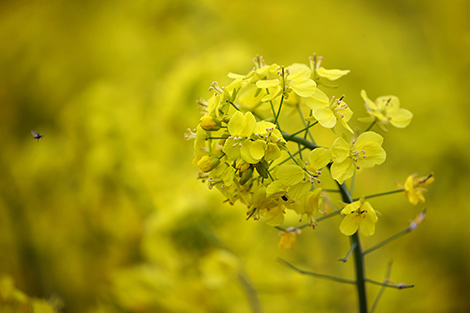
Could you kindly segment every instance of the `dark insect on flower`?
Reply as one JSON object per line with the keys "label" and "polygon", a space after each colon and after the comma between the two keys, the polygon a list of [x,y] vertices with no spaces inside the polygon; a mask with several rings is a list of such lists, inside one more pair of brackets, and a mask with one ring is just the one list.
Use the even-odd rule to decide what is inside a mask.
{"label": "dark insect on flower", "polygon": [[34,138],[38,140],[39,143],[39,139],[43,137],[42,135],[41,135],[37,132],[33,130],[31,132]]}

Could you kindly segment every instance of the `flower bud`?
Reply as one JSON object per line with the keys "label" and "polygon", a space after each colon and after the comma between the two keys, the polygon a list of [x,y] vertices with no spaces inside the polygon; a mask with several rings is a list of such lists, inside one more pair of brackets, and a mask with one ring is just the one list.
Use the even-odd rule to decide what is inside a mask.
{"label": "flower bud", "polygon": [[252,167],[250,167],[242,173],[240,180],[240,184],[242,185],[246,184],[251,177],[252,177],[253,171]]}
{"label": "flower bud", "polygon": [[229,120],[230,122],[231,115],[224,115],[222,121],[227,124],[228,124]]}
{"label": "flower bud", "polygon": [[264,178],[268,178],[268,172],[267,170],[269,166],[267,162],[265,161],[255,164],[255,167],[260,176]]}
{"label": "flower bud", "polygon": [[200,125],[204,130],[209,131],[216,131],[220,129],[221,125],[220,121],[210,116],[206,115],[200,119]]}
{"label": "flower bud", "polygon": [[200,168],[202,172],[208,172],[212,170],[218,166],[220,164],[220,160],[216,157],[208,154],[199,154],[193,162],[193,164],[194,164]]}
{"label": "flower bud", "polygon": [[244,161],[244,160],[240,158],[236,163],[235,166],[235,168],[239,170],[240,173],[242,173],[247,170],[250,166],[250,164],[249,163]]}

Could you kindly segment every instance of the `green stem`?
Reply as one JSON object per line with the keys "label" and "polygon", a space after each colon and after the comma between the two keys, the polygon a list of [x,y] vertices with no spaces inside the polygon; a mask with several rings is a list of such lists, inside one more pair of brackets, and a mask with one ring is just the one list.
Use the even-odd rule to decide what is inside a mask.
{"label": "green stem", "polygon": [[[350,236],[351,247],[355,246],[353,253],[355,261],[356,280],[351,282],[356,285],[359,303],[359,313],[368,313],[366,291],[365,284],[366,280],[365,276],[364,255],[363,257],[362,249],[358,232],[357,231],[354,235]],[[284,139],[288,141],[293,141],[301,144],[311,149],[312,150],[317,148],[317,145],[305,139],[282,132]],[[340,192],[344,203],[350,203],[354,202],[351,196],[350,192],[344,183],[342,184],[337,183]]]}
{"label": "green stem", "polygon": [[242,111],[231,101],[226,101],[233,106],[237,111]]}
{"label": "green stem", "polygon": [[276,116],[275,117],[275,121],[274,123],[278,125],[278,129],[279,128],[278,119],[280,114],[284,99],[284,95],[282,95],[281,98],[279,108]]}
{"label": "green stem", "polygon": [[304,128],[294,133],[289,135],[290,136],[295,136],[303,132],[316,125],[319,122],[315,122],[315,123],[308,125]]}
{"label": "green stem", "polygon": [[248,279],[243,273],[239,272],[237,276],[240,283],[246,295],[253,313],[261,313],[264,311],[260,302],[256,291]]}
{"label": "green stem", "polygon": [[348,262],[346,261],[350,258],[349,257],[351,254],[355,249],[357,245],[356,244],[352,244],[350,249],[345,257],[346,258],[340,258],[339,261],[346,262]]}
{"label": "green stem", "polygon": [[278,258],[278,261],[283,264],[296,271],[302,274],[326,279],[342,283],[351,284],[355,284],[356,282],[352,280],[345,279],[338,277],[307,271],[302,270],[282,259]]}
{"label": "green stem", "polygon": [[383,246],[400,237],[412,231],[412,230],[409,226],[408,228],[386,239],[372,247],[364,251],[362,254],[365,255]]}
{"label": "green stem", "polygon": [[[376,312],[375,311],[375,310],[386,288],[386,286],[382,286],[371,308],[370,313]],[[387,265],[387,270],[385,275],[384,280],[386,283],[388,281],[390,277],[391,271],[392,262],[389,262],[388,267]]]}
{"label": "green stem", "polygon": [[365,279],[365,283],[366,282],[376,285],[391,288],[402,290],[401,289],[413,288],[415,286],[413,285],[408,285],[400,283],[401,284],[392,284],[379,282],[369,279]]}
{"label": "green stem", "polygon": [[[365,284],[366,281],[365,274],[364,258],[363,256],[362,249],[358,232],[357,231],[354,235],[350,236],[351,247],[355,245],[354,253],[356,278],[356,285],[359,302],[359,313],[368,313],[367,304],[367,300]],[[346,203],[350,203],[354,202],[352,198],[348,189],[344,183],[342,184],[337,183],[342,196],[343,201]]]}
{"label": "green stem", "polygon": [[[290,160],[291,160],[291,159],[290,155],[289,157],[277,164],[275,165],[277,166],[281,165]],[[301,151],[298,151],[293,154],[291,155],[294,156],[298,155]],[[306,149],[308,148],[304,147],[302,150],[302,151]]]}
{"label": "green stem", "polygon": [[317,145],[303,138],[296,136],[290,134],[285,132],[281,132],[281,133],[283,137],[286,141],[290,141],[294,142],[299,143],[305,147],[306,147],[312,150],[318,147]]}
{"label": "green stem", "polygon": [[[400,189],[397,190],[389,191],[375,194],[366,196],[363,198],[368,199],[381,196],[397,193],[403,192],[406,190]],[[352,200],[355,201],[357,201],[361,198],[356,198]]]}
{"label": "green stem", "polygon": [[338,211],[334,211],[328,214],[318,218],[317,221],[318,222],[320,222],[321,221],[337,215],[340,214],[341,210],[336,210]]}
{"label": "green stem", "polygon": [[[317,219],[315,220],[318,222],[340,214],[341,210],[337,210],[332,212]],[[303,224],[295,228],[296,229],[302,229],[309,226],[313,226],[312,225],[311,223],[305,223],[307,224]],[[274,228],[275,228],[282,231],[286,231],[288,230],[279,226],[274,226]]]}
{"label": "green stem", "polygon": [[[315,142],[312,135],[308,129],[310,128],[310,124],[309,126],[306,122],[301,109],[299,105],[298,107],[298,111],[302,121],[306,130],[306,134],[304,135],[308,135],[311,141],[311,142],[315,144]],[[318,121],[313,124],[314,125],[318,123]],[[307,136],[304,136],[304,140],[306,137]]]}
{"label": "green stem", "polygon": [[364,132],[368,131],[375,125],[376,121],[375,119]]}

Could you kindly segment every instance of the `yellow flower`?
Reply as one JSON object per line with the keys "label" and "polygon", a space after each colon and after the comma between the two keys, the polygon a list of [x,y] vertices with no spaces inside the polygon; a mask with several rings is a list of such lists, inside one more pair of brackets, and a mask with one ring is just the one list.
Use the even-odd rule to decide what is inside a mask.
{"label": "yellow flower", "polygon": [[314,92],[316,88],[316,83],[311,78],[311,70],[306,64],[295,64],[291,65],[284,70],[283,68],[278,71],[279,77],[274,79],[260,80],[256,82],[256,86],[261,89],[268,89],[269,93],[261,100],[265,102],[273,100],[274,99],[282,94],[287,98],[290,91],[294,91],[299,97],[310,97]]}
{"label": "yellow flower", "polygon": [[418,175],[416,173],[411,175],[407,178],[404,186],[399,184],[398,185],[401,189],[405,190],[405,193],[408,199],[411,204],[416,205],[420,202],[425,202],[425,199],[423,193],[427,191],[426,187],[432,183],[435,179],[432,174],[424,177],[414,178]]}
{"label": "yellow flower", "polygon": [[312,184],[310,180],[306,179],[307,175],[303,169],[297,165],[291,164],[283,164],[276,169],[275,175],[277,179],[272,182],[267,186],[266,193],[268,197],[279,198],[283,200],[282,205],[287,206],[302,198],[306,194],[310,191]]}
{"label": "yellow flower", "polygon": [[294,210],[298,214],[302,217],[305,215],[307,216],[309,224],[313,226],[317,225],[314,215],[320,210],[320,206],[322,205],[323,199],[321,196],[322,188],[316,188],[312,191],[310,191],[297,201],[292,204],[290,208]]}
{"label": "yellow flower", "polygon": [[296,236],[301,233],[301,229],[296,229],[290,228],[285,231],[281,231],[281,234],[280,232],[281,238],[279,244],[279,248],[282,249],[292,249],[296,241]]}
{"label": "yellow flower", "polygon": [[328,128],[332,128],[337,125],[338,120],[342,126],[352,133],[354,132],[347,123],[351,119],[353,112],[345,102],[341,99],[336,100],[332,98],[331,102],[328,97],[324,92],[317,88],[312,96],[304,100],[305,104],[312,109],[312,113],[313,117],[305,119],[308,120],[312,120],[313,118],[319,122],[323,127]]}
{"label": "yellow flower", "polygon": [[241,157],[245,161],[251,164],[259,163],[263,158],[267,161],[271,161],[280,157],[281,153],[280,147],[286,142],[283,138],[281,132],[277,130],[275,124],[264,121],[256,122],[254,115],[250,112],[242,113],[238,111],[233,114],[228,123],[227,127],[230,135],[224,144],[223,151],[231,160],[237,160]]}
{"label": "yellow flower", "polygon": [[361,199],[352,203],[346,205],[341,212],[342,215],[345,215],[340,226],[340,231],[345,235],[350,236],[354,234],[359,229],[360,233],[365,236],[369,236],[375,234],[375,224],[378,219],[375,211],[368,201],[364,201],[364,198]]}
{"label": "yellow flower", "polygon": [[331,149],[333,163],[331,167],[331,176],[341,184],[347,179],[353,176],[356,170],[363,168],[369,168],[383,163],[386,158],[386,152],[382,147],[383,137],[376,133],[371,131],[362,133],[352,145],[348,143],[341,137],[335,140]]}
{"label": "yellow flower", "polygon": [[[319,56],[318,59],[315,55],[312,57],[310,57],[310,62],[312,70],[317,76],[328,79],[328,80],[333,81],[338,79],[346,75],[350,72],[350,70],[328,69],[323,68],[321,65],[323,58],[324,57]],[[317,79],[317,77],[314,78]]]}
{"label": "yellow flower", "polygon": [[395,96],[382,96],[376,99],[375,102],[368,98],[365,90],[361,90],[361,95],[364,101],[370,117],[366,118],[361,118],[358,120],[365,122],[371,122],[375,121],[380,128],[385,131],[387,130],[385,126],[389,124],[395,127],[400,128],[405,128],[410,124],[413,114],[409,111],[400,107],[399,99]]}

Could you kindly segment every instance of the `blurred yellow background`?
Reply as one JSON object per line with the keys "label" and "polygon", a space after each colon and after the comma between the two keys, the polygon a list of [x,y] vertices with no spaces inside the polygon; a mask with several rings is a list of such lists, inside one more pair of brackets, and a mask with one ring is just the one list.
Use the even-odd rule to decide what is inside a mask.
{"label": "blurred yellow background", "polygon": [[[245,221],[245,208],[223,204],[223,197],[196,180],[198,170],[192,166],[192,143],[182,140],[185,130],[198,124],[197,98],[211,96],[207,89],[212,81],[228,83],[227,72],[246,73],[253,67],[251,59],[259,53],[270,63],[287,65],[297,62],[308,63],[308,56],[315,52],[325,57],[324,67],[352,70],[340,83],[340,89],[358,117],[366,116],[359,90],[366,89],[371,98],[389,94],[399,96],[402,106],[415,114],[408,129],[391,129],[385,136],[387,163],[363,173],[356,181],[358,194],[390,190],[414,171],[426,176],[432,170],[437,178],[427,195],[427,220],[416,231],[365,257],[368,277],[381,281],[389,261],[393,259],[392,280],[417,285],[411,290],[386,290],[376,312],[470,312],[470,238],[468,194],[470,169],[470,106],[467,93],[470,82],[470,3],[466,1],[326,1],[192,1],[188,0],[128,1],[19,1],[0,2],[0,310],[29,310],[6,301],[7,280],[29,296],[53,300],[65,312],[250,312],[256,304],[254,288],[264,312],[356,312],[355,287],[301,275],[275,261],[279,256],[304,269],[353,279],[352,262],[340,263],[348,249],[348,239],[339,233],[340,217],[328,220],[315,230],[305,229],[293,250],[280,251],[278,231],[260,222]],[[404,228],[423,206],[416,208],[407,203],[402,193],[373,201],[374,207],[382,213],[374,236],[363,241],[365,248]],[[45,137],[37,144],[30,132],[33,128]],[[370,304],[378,291],[378,287],[368,286]]]}

